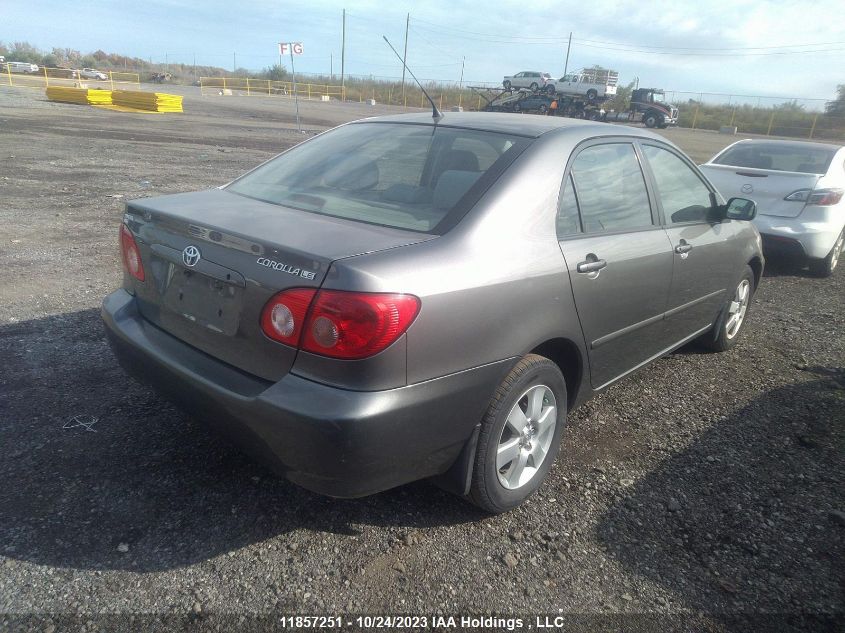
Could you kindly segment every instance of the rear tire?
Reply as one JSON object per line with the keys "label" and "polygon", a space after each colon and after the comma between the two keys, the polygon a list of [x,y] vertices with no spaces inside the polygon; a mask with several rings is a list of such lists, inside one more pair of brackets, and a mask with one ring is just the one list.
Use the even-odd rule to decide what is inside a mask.
{"label": "rear tire", "polygon": [[597,98],[597,92],[595,89],[591,89],[587,91],[586,95],[588,100],[592,102],[594,102]]}
{"label": "rear tire", "polygon": [[541,486],[559,451],[560,437],[566,421],[567,392],[563,375],[557,365],[545,357],[529,354],[519,361],[498,388],[482,421],[473,471],[469,500],[487,512],[501,513],[520,505]]}
{"label": "rear tire", "polygon": [[512,87],[512,85],[510,81],[504,81],[503,84],[504,89],[508,91],[511,91]]}
{"label": "rear tire", "polygon": [[845,229],[843,229],[829,254],[824,259],[810,259],[809,264],[810,272],[815,276],[823,278],[831,276],[836,268],[843,249],[843,244],[845,244]]}
{"label": "rear tire", "polygon": [[719,331],[711,330],[700,339],[701,343],[709,350],[717,352],[726,351],[734,347],[747,320],[747,315],[755,290],[755,277],[751,268],[747,266],[737,286],[725,305],[715,326]]}
{"label": "rear tire", "polygon": [[539,112],[544,115],[547,114],[548,110],[548,107],[546,106],[547,105],[541,104],[539,108]]}

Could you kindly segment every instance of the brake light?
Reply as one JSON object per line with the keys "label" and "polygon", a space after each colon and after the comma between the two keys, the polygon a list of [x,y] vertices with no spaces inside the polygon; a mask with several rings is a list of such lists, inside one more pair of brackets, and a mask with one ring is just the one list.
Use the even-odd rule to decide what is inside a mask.
{"label": "brake light", "polygon": [[262,330],[269,338],[294,347],[298,347],[308,309],[316,293],[316,289],[296,288],[281,292],[271,298],[262,310],[260,321]]}
{"label": "brake light", "polygon": [[845,190],[836,188],[822,189],[816,190],[806,189],[802,189],[792,192],[783,200],[804,202],[809,205],[824,206],[831,206],[837,204],[842,198]]}
{"label": "brake light", "polygon": [[261,318],[261,330],[272,339],[314,354],[342,359],[360,359],[375,355],[388,347],[402,335],[416,318],[420,308],[420,301],[416,296],[406,294],[372,293],[297,288],[284,291],[274,296],[264,307]]}
{"label": "brake light", "polygon": [[381,352],[398,339],[408,328],[419,312],[420,302],[416,296],[404,294],[362,293],[328,290],[321,290],[315,298],[303,337],[302,349],[316,354],[345,359],[361,359]]}
{"label": "brake light", "polygon": [[121,224],[120,239],[122,256],[124,265],[127,272],[140,281],[145,281],[145,274],[138,247],[133,235],[126,224]]}

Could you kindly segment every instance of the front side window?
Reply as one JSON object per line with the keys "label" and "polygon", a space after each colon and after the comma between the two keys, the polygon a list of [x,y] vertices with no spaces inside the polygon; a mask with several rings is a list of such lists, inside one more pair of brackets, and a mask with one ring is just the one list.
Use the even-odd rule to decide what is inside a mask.
{"label": "front side window", "polygon": [[662,206],[666,222],[674,224],[688,222],[704,222],[709,219],[712,208],[711,192],[690,166],[675,154],[663,148],[645,144],[642,148],[654,177],[658,198]]}
{"label": "front side window", "polygon": [[653,225],[649,201],[644,179],[633,145],[626,143],[613,143],[587,147],[579,153],[573,162],[571,169],[584,229],[587,233],[643,228]]}
{"label": "front side window", "polygon": [[343,126],[298,146],[247,174],[227,187],[230,192],[304,211],[398,228],[431,233],[459,204],[465,210],[471,207],[482,193],[475,185],[489,170],[496,174],[529,143],[527,139],[505,134],[440,126],[380,123],[363,123]]}

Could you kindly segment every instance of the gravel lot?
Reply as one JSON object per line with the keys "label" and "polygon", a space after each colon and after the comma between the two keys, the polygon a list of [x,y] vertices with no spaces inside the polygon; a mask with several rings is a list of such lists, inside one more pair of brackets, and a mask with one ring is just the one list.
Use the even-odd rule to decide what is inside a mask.
{"label": "gravel lot", "polygon": [[[65,616],[96,629],[108,613],[125,629],[166,617],[185,626],[234,626],[238,618],[274,613],[563,614],[572,628],[617,630],[833,630],[842,625],[845,431],[845,272],[823,281],[787,266],[768,266],[741,343],[729,353],[712,355],[687,347],[625,381],[571,414],[560,457],[540,493],[518,510],[491,519],[425,481],[354,502],[331,500],[305,492],[248,460],[206,428],[124,375],[106,345],[97,311],[101,298],[119,284],[117,229],[125,199],[216,186],[299,140],[290,103],[264,98],[202,98],[186,88],[185,115],[128,114],[46,102],[40,91],[0,89],[0,582],[0,628],[55,630]],[[303,124],[312,131],[390,108],[336,103],[303,104]],[[669,130],[665,134],[700,162],[733,139],[712,133]],[[64,429],[74,416],[94,416],[97,424]]]}

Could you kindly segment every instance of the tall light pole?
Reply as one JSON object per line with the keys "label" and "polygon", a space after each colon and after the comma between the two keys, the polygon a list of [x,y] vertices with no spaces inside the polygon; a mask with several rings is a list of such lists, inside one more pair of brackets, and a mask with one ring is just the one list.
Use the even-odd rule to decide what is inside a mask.
{"label": "tall light pole", "polygon": [[568,63],[569,57],[572,38],[572,32],[570,32],[569,37],[566,56],[564,72],[564,75],[566,75],[568,68]]}
{"label": "tall light pole", "polygon": [[346,18],[345,7],[342,14],[342,40],[341,63],[341,100],[345,100],[345,30]]}
{"label": "tall light pole", "polygon": [[402,91],[403,107],[407,106],[406,105],[405,80],[406,67],[407,53],[408,42],[409,20],[410,14],[408,13],[406,17],[406,27],[405,34],[404,51],[403,58],[402,81]]}

